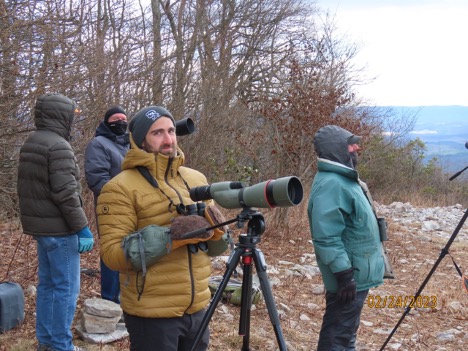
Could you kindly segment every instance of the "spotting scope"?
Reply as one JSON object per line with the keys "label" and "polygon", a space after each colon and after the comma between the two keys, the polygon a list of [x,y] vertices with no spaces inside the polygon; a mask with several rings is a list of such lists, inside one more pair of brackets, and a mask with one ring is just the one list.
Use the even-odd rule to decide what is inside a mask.
{"label": "spotting scope", "polygon": [[287,207],[297,205],[302,201],[303,195],[303,189],[300,179],[294,176],[289,176],[259,183],[248,187],[244,182],[232,182],[228,181],[215,183],[205,186],[201,186],[190,189],[190,196],[192,200],[197,202],[211,199],[215,200],[218,205],[227,209],[255,207],[260,208],[264,208]]}

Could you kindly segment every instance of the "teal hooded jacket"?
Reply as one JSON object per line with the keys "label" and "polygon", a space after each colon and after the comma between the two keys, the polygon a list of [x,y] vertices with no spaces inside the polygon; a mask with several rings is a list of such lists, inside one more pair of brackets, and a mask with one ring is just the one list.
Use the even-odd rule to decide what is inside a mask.
{"label": "teal hooded jacket", "polygon": [[[315,141],[315,147],[319,156],[318,163],[318,171],[314,179],[308,205],[308,216],[316,258],[320,269],[326,290],[333,293],[337,293],[337,282],[334,273],[353,268],[357,291],[365,290],[382,284],[384,273],[384,260],[381,252],[379,231],[377,221],[370,204],[359,183],[358,172],[344,163],[351,165],[347,148],[347,139],[351,133],[336,126],[326,133],[316,135]],[[332,159],[320,158],[323,154],[336,155]]]}

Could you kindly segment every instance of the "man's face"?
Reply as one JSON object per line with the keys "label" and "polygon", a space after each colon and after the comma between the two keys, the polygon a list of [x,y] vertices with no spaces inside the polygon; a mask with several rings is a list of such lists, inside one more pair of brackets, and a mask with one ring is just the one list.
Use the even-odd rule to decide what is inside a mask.
{"label": "man's face", "polygon": [[127,116],[125,114],[121,113],[114,113],[108,120],[108,124],[111,124],[112,122],[121,121],[127,122]]}
{"label": "man's face", "polygon": [[349,145],[348,146],[348,150],[350,153],[357,152],[360,148],[358,144],[351,144]]}
{"label": "man's face", "polygon": [[175,127],[171,119],[163,116],[157,119],[151,126],[143,142],[143,149],[147,152],[156,154],[160,153],[169,157],[175,157],[177,150],[177,142],[176,138]]}
{"label": "man's face", "polygon": [[357,152],[360,148],[358,144],[350,144],[352,145],[348,145],[348,150],[350,154],[351,160],[353,164],[353,168],[356,168],[358,161],[358,156]]}

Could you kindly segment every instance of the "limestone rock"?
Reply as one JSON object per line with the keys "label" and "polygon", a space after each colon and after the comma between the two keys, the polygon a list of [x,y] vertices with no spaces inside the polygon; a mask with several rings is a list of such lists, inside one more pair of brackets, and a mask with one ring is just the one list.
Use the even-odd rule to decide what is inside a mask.
{"label": "limestone rock", "polygon": [[86,333],[98,334],[102,334],[111,333],[116,330],[117,323],[120,319],[120,316],[114,317],[106,317],[98,316],[84,312],[82,312],[81,321],[81,326]]}

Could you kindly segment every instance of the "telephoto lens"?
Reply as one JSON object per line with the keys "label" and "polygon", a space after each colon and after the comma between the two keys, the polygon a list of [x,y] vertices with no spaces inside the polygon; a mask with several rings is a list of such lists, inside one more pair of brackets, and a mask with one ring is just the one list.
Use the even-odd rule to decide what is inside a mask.
{"label": "telephoto lens", "polygon": [[194,122],[190,117],[183,119],[175,122],[176,132],[176,136],[181,136],[191,134],[194,132],[195,128]]}

